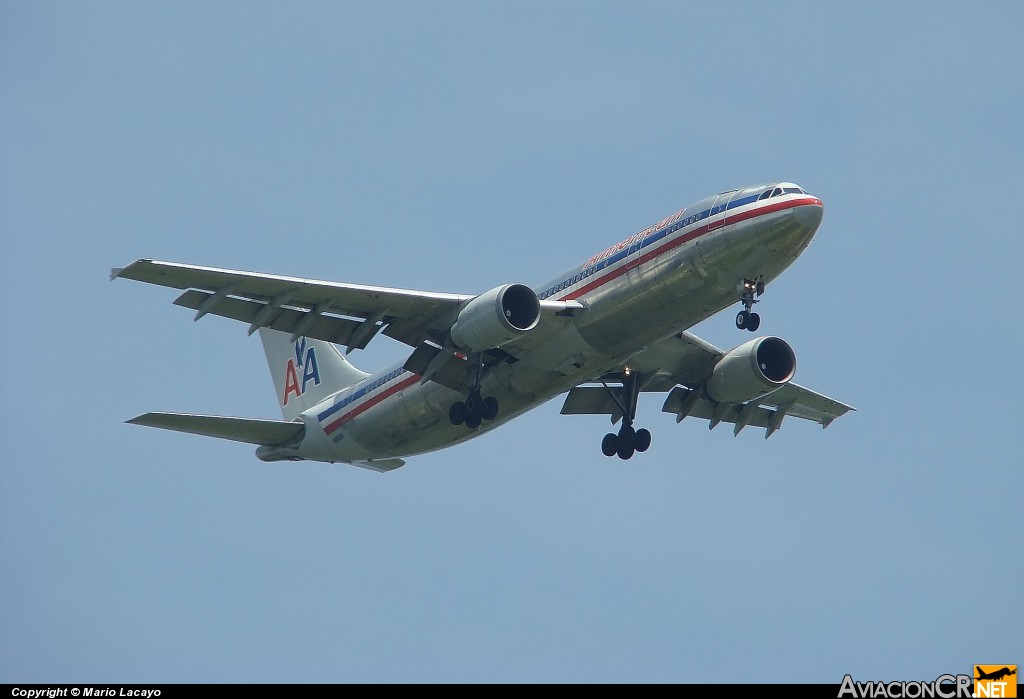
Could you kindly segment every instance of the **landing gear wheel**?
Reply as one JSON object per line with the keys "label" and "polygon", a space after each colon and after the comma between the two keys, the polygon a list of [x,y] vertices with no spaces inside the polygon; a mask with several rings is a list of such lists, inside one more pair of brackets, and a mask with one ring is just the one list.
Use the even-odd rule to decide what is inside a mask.
{"label": "landing gear wheel", "polygon": [[492,420],[498,415],[498,401],[493,397],[489,396],[483,399],[482,408],[482,418],[488,421]]}
{"label": "landing gear wheel", "polygon": [[620,429],[618,435],[620,442],[626,442],[631,446],[634,444],[636,432],[630,424],[624,424]]}
{"label": "landing gear wheel", "polygon": [[460,401],[459,401],[452,404],[449,411],[449,419],[453,425],[462,425],[466,420],[467,411],[466,410],[466,404]]}
{"label": "landing gear wheel", "polygon": [[636,437],[636,433],[631,425],[623,425],[617,436],[617,454],[620,459],[627,460],[632,457],[635,451]]}
{"label": "landing gear wheel", "polygon": [[628,367],[623,367],[622,388],[618,391],[614,391],[605,383],[606,389],[620,411],[622,421],[617,433],[607,433],[602,440],[602,453],[607,457],[616,456],[623,461],[633,457],[635,453],[646,451],[651,443],[651,433],[646,429],[636,430],[633,425],[636,417],[637,403],[643,381],[640,372],[630,371]]}
{"label": "landing gear wheel", "polygon": [[608,433],[603,437],[601,448],[602,448],[602,452],[605,456],[610,457],[616,455],[618,447],[618,437],[613,433]]}
{"label": "landing gear wheel", "polygon": [[737,290],[740,294],[740,302],[744,309],[737,314],[735,322],[737,329],[755,331],[759,327],[760,319],[758,315],[752,312],[753,306],[759,302],[758,298],[764,293],[765,286],[762,274],[753,279],[745,278],[737,285]]}
{"label": "landing gear wheel", "polygon": [[482,353],[476,352],[467,357],[468,365],[467,380],[468,386],[468,394],[465,399],[463,419],[466,427],[472,430],[478,428],[484,420],[491,420],[495,418],[498,412],[498,404],[496,399],[489,396],[483,399],[480,384],[485,369]]}
{"label": "landing gear wheel", "polygon": [[642,428],[636,431],[634,439],[634,443],[636,451],[641,452],[645,452],[650,446],[652,438],[651,433],[646,428]]}
{"label": "landing gear wheel", "polygon": [[619,441],[617,452],[618,457],[623,460],[628,460],[634,455],[635,449],[633,445],[620,440]]}
{"label": "landing gear wheel", "polygon": [[482,421],[483,403],[478,392],[475,391],[470,393],[465,403],[466,408],[465,421],[466,426],[471,429],[477,429]]}

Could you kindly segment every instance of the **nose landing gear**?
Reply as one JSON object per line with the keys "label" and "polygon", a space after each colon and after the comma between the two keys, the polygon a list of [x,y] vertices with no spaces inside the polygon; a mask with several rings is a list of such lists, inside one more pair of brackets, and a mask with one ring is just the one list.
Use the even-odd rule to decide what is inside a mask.
{"label": "nose landing gear", "polygon": [[760,327],[760,316],[752,311],[753,305],[760,301],[755,296],[761,296],[765,289],[765,284],[760,276],[754,280],[744,279],[738,286],[741,296],[740,300],[744,309],[737,314],[735,321],[737,329],[755,331]]}

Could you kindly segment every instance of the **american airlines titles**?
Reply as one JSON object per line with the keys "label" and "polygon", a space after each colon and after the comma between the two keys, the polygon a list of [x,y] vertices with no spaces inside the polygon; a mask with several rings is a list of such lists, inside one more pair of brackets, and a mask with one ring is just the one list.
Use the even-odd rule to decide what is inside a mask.
{"label": "american airlines titles", "polygon": [[[587,269],[628,248],[654,233],[679,221],[686,209],[684,209],[641,231],[595,255],[586,261],[583,265],[583,269]],[[700,218],[700,213],[689,217],[695,221]],[[689,223],[683,223],[680,228]]]}

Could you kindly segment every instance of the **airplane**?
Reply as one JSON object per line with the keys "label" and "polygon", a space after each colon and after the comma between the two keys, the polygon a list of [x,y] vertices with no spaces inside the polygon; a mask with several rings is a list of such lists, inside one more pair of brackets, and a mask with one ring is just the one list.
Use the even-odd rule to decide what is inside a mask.
{"label": "airplane", "polygon": [[975,679],[980,680],[990,680],[997,681],[1009,676],[1016,674],[1016,668],[1004,667],[990,673],[986,673],[976,666],[977,676]]}
{"label": "airplane", "polygon": [[[651,447],[651,431],[633,427],[641,394],[664,394],[663,412],[708,420],[711,429],[724,422],[738,435],[746,426],[762,427],[769,438],[789,415],[825,426],[854,408],[793,382],[797,357],[787,341],[772,335],[758,336],[726,352],[686,330],[737,302],[736,329],[754,332],[761,318],[753,309],[768,286],[808,247],[823,218],[823,202],[792,182],[774,182],[729,190],[707,197],[606,248],[543,284],[504,283],[477,295],[418,291],[316,280],[144,259],[111,271],[111,276],[184,290],[173,303],[195,311],[195,321],[209,313],[249,323],[248,334],[259,332],[275,386],[283,420],[162,412],[144,413],[126,422],[254,444],[261,461],[308,460],[349,464],[383,472],[402,466],[409,457],[439,450],[478,437],[565,393],[561,415],[607,415],[618,430],[602,437],[602,454],[625,460]],[[378,333],[411,347],[408,357],[371,374],[360,370],[346,359],[352,351],[365,348]]]}

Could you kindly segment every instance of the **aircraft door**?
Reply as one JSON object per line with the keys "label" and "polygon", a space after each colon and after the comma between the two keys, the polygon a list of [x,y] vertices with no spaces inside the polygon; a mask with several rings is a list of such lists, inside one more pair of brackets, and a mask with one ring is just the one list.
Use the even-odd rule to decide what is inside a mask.
{"label": "aircraft door", "polygon": [[690,262],[697,276],[702,280],[707,281],[708,277],[707,241],[711,233],[723,227],[724,223],[724,217],[720,216],[718,221],[713,218],[725,210],[731,193],[724,193],[704,200],[694,207],[695,213],[701,213],[707,210],[708,233],[697,237],[694,243],[695,254],[691,256]]}
{"label": "aircraft door", "polygon": [[637,235],[628,248],[626,264],[629,265],[628,278],[631,286],[637,286],[641,281],[641,270],[638,262],[643,235]]}
{"label": "aircraft door", "polygon": [[710,211],[708,228],[709,232],[714,231],[724,226],[725,218],[722,214],[726,211],[728,203],[734,192],[720,194],[715,198]]}

